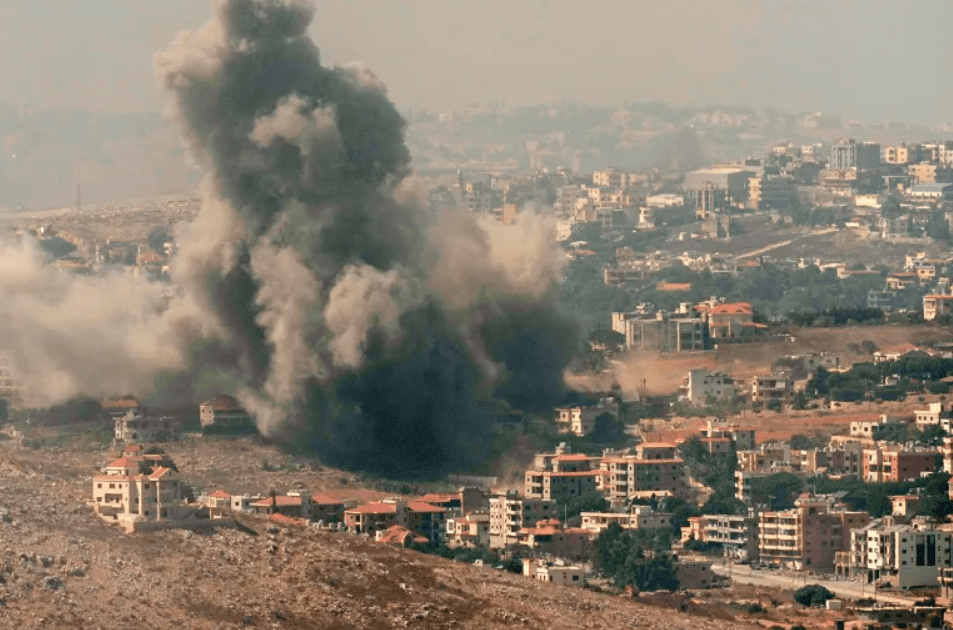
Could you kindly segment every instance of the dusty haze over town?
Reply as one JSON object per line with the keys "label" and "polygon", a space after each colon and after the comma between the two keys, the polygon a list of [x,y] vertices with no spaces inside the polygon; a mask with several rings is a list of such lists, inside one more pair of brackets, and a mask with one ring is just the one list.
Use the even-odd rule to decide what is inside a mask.
{"label": "dusty haze over town", "polygon": [[[609,103],[656,100],[699,105],[710,103],[835,112],[847,118],[899,119],[920,124],[946,120],[953,89],[937,75],[953,48],[944,28],[953,18],[953,6],[943,0],[922,0],[912,4],[887,0],[737,0],[726,3],[692,0],[665,2],[617,0],[526,0],[521,2],[460,0],[327,0],[320,3],[311,32],[328,63],[341,64],[360,60],[376,70],[400,108],[453,108],[475,103],[505,103],[514,106],[566,100]],[[205,0],[99,0],[85,3],[51,0],[9,1],[0,6],[0,55],[8,61],[0,78],[0,101],[43,107],[63,107],[122,112],[158,111],[165,101],[151,74],[152,56],[179,31],[202,24],[209,9]],[[912,102],[905,95],[911,91],[932,97]]]}

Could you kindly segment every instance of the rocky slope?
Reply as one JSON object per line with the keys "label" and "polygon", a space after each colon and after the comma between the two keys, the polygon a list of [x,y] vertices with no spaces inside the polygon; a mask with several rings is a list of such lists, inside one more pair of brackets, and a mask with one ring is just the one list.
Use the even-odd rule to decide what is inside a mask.
{"label": "rocky slope", "polygon": [[739,626],[726,613],[702,606],[649,607],[636,600],[579,589],[561,588],[487,568],[460,564],[407,550],[384,547],[364,538],[301,527],[276,526],[260,517],[243,519],[255,534],[229,529],[204,532],[170,531],[128,536],[95,518],[86,504],[92,461],[97,455],[19,453],[3,447],[0,458],[0,628],[167,630],[237,628],[282,628],[301,630],[316,628],[659,628],[725,629]]}

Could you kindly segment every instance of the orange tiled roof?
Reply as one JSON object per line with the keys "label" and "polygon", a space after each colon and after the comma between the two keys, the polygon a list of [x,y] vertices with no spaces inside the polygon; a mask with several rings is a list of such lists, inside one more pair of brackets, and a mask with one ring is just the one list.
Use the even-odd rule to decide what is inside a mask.
{"label": "orange tiled roof", "polygon": [[408,537],[415,543],[425,544],[429,542],[428,538],[422,534],[408,529],[399,525],[394,525],[384,531],[382,535],[377,542],[384,544],[405,544]]}
{"label": "orange tiled roof", "polygon": [[274,513],[269,516],[270,521],[285,525],[303,526],[306,522],[304,519],[289,517],[285,515],[277,513]]}
{"label": "orange tiled roof", "polygon": [[316,492],[312,494],[311,500],[313,504],[320,505],[343,505],[344,501],[340,499],[323,492]]}
{"label": "orange tiled roof", "polygon": [[152,480],[157,480],[163,477],[168,475],[173,472],[170,468],[161,467],[154,470],[148,477]]}
{"label": "orange tiled roof", "polygon": [[105,466],[105,468],[137,468],[141,459],[136,457],[121,457],[114,460]]}
{"label": "orange tiled roof", "polygon": [[211,407],[217,411],[242,411],[243,409],[239,402],[232,396],[224,394],[220,394],[201,404],[202,407]]}
{"label": "orange tiled roof", "polygon": [[[298,496],[279,495],[274,497],[274,505],[278,507],[283,507],[302,506],[302,497]],[[268,497],[252,503],[251,502],[251,507],[269,507],[273,505],[272,497]]]}
{"label": "orange tiled roof", "polygon": [[752,314],[753,310],[751,304],[746,302],[736,302],[738,303],[718,304],[710,310],[711,315],[724,314],[745,315]]}
{"label": "orange tiled roof", "polygon": [[103,410],[114,410],[135,408],[139,406],[139,402],[134,398],[107,398],[100,401],[100,408]]}
{"label": "orange tiled roof", "polygon": [[435,513],[444,513],[446,509],[421,501],[412,501],[407,504],[408,509],[413,512],[422,513],[428,512]]}
{"label": "orange tiled roof", "polygon": [[396,513],[396,505],[392,503],[376,502],[372,503],[369,503],[346,511],[347,514],[385,514]]}
{"label": "orange tiled roof", "polygon": [[646,442],[641,444],[636,447],[647,448],[665,448],[672,449],[676,447],[673,443],[665,442]]}
{"label": "orange tiled roof", "polygon": [[222,489],[220,489],[209,494],[207,498],[224,499],[230,499],[231,495]]}

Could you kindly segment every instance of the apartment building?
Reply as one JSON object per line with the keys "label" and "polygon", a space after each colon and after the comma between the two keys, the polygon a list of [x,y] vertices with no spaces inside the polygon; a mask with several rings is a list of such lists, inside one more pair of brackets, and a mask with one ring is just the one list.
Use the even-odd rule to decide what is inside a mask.
{"label": "apartment building", "polygon": [[397,498],[389,498],[382,501],[371,503],[345,510],[344,515],[344,522],[348,531],[354,533],[374,533],[399,525],[426,536],[432,543],[440,543],[446,530],[444,509],[419,501],[408,501]]}
{"label": "apartment building", "polygon": [[790,468],[792,460],[791,450],[789,444],[782,442],[771,442],[761,444],[749,449],[738,449],[737,454],[738,465],[737,469],[741,471],[763,472],[778,471]]}
{"label": "apartment building", "polygon": [[101,474],[94,477],[92,483],[93,507],[96,514],[105,520],[122,524],[128,529],[134,529],[136,523],[151,521],[174,521],[183,519],[195,512],[186,505],[181,479],[171,460],[164,456],[127,456],[114,460],[102,468]]}
{"label": "apartment building", "polygon": [[210,433],[250,433],[256,431],[255,423],[251,416],[234,397],[224,394],[220,394],[201,404],[199,408],[199,416],[203,432]]}
{"label": "apartment building", "polygon": [[749,428],[741,428],[737,424],[724,421],[714,420],[708,420],[706,428],[700,431],[702,438],[726,438],[734,443],[736,450],[750,450],[755,448],[756,444],[756,430]]}
{"label": "apartment building", "polygon": [[178,418],[163,416],[157,417],[145,415],[137,408],[129,410],[124,414],[115,418],[114,423],[114,443],[119,444],[137,444],[173,441],[179,439],[181,432],[181,422]]}
{"label": "apartment building", "polygon": [[923,297],[923,317],[925,321],[932,321],[938,318],[953,312],[953,295],[930,294]]}
{"label": "apartment building", "polygon": [[697,407],[702,407],[713,401],[731,401],[735,395],[734,380],[724,372],[710,372],[706,370],[699,369],[691,370],[683,380],[681,390],[681,397],[691,405]]}
{"label": "apartment building", "polygon": [[559,433],[571,433],[580,437],[587,435],[594,430],[598,417],[606,413],[614,420],[618,420],[620,406],[618,400],[611,398],[602,398],[596,406],[561,407],[556,409],[557,413],[556,424]]}
{"label": "apartment building", "polygon": [[651,506],[643,505],[634,505],[626,512],[581,512],[581,528],[597,534],[602,533],[612,524],[616,524],[625,530],[658,529],[665,529],[671,527],[673,514],[667,513],[655,512]]}
{"label": "apartment building", "polygon": [[777,401],[783,404],[789,403],[794,392],[794,385],[793,380],[790,376],[783,374],[775,374],[768,376],[757,376],[752,378],[751,385],[751,399],[753,403],[766,403],[772,401]]}
{"label": "apartment building", "polygon": [[759,557],[765,561],[774,562],[800,570],[830,570],[834,568],[835,552],[849,549],[852,529],[862,527],[870,521],[867,512],[855,512],[833,503],[826,498],[803,495],[796,502],[795,507],[789,510],[764,512],[759,515],[758,526]]}
{"label": "apartment building", "polygon": [[557,519],[539,520],[535,525],[523,528],[519,531],[516,544],[532,551],[537,555],[544,554],[558,557],[580,559],[590,559],[593,551],[593,543],[597,535],[591,531],[580,528],[566,527]]}
{"label": "apartment building", "polygon": [[489,501],[490,507],[490,547],[495,548],[501,548],[519,543],[519,531],[525,527],[531,527],[541,520],[550,520],[558,516],[558,504],[554,501],[537,498],[521,497],[514,491],[507,494],[491,497]]}
{"label": "apartment building", "polygon": [[681,533],[681,540],[683,544],[693,539],[702,542],[708,542],[721,544],[727,555],[739,560],[758,560],[758,513],[750,508],[747,515],[706,515],[689,518],[689,525],[682,528]]}
{"label": "apartment building", "polygon": [[893,517],[888,516],[851,531],[851,575],[860,575],[869,583],[886,580],[901,588],[937,586],[941,570],[953,566],[953,532],[946,530],[938,530],[932,519],[918,518],[909,524],[903,524]]}
{"label": "apartment building", "polygon": [[446,526],[447,526],[446,539],[447,545],[451,547],[486,547],[490,545],[490,514],[476,512],[466,515],[447,519]]}
{"label": "apartment building", "polygon": [[953,415],[950,410],[949,405],[943,402],[929,403],[927,409],[919,410],[915,411],[915,422],[920,431],[932,426],[941,426],[947,433],[951,432]]}
{"label": "apartment building", "polygon": [[863,462],[862,477],[866,483],[877,483],[907,481],[919,478],[925,473],[934,473],[942,464],[942,453],[936,450],[926,449],[909,450],[901,445],[885,445],[881,447],[863,449]]}

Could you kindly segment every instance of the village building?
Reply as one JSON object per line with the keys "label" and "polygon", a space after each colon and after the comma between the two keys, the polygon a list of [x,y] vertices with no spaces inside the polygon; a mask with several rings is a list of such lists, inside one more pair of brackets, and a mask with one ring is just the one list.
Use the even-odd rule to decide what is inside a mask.
{"label": "village building", "polygon": [[146,522],[166,522],[172,524],[195,515],[195,508],[186,505],[186,493],[174,464],[165,456],[119,457],[103,467],[101,473],[93,478],[92,505],[96,514],[105,520],[123,525],[129,531],[134,531],[138,524]]}
{"label": "village building", "polygon": [[130,409],[123,415],[114,418],[114,444],[136,444],[175,441],[181,437],[181,421],[177,418],[166,416],[148,416],[141,413],[138,408]]}
{"label": "village building", "polygon": [[523,558],[523,575],[558,586],[583,586],[585,582],[585,571],[581,566],[570,565],[557,561],[552,563],[530,558]]}
{"label": "village building", "polygon": [[234,397],[221,394],[199,405],[199,415],[203,433],[211,433],[240,434],[257,432],[256,426],[252,417],[240,404]]}
{"label": "village building", "polygon": [[520,531],[523,527],[531,527],[541,520],[549,520],[557,517],[558,509],[556,501],[537,498],[521,497],[517,492],[508,492],[507,494],[490,497],[490,548],[501,548],[518,543]]}
{"label": "village building", "polygon": [[448,547],[465,547],[469,548],[490,546],[490,513],[471,512],[466,516],[457,516],[446,520],[447,527],[446,540]]}

